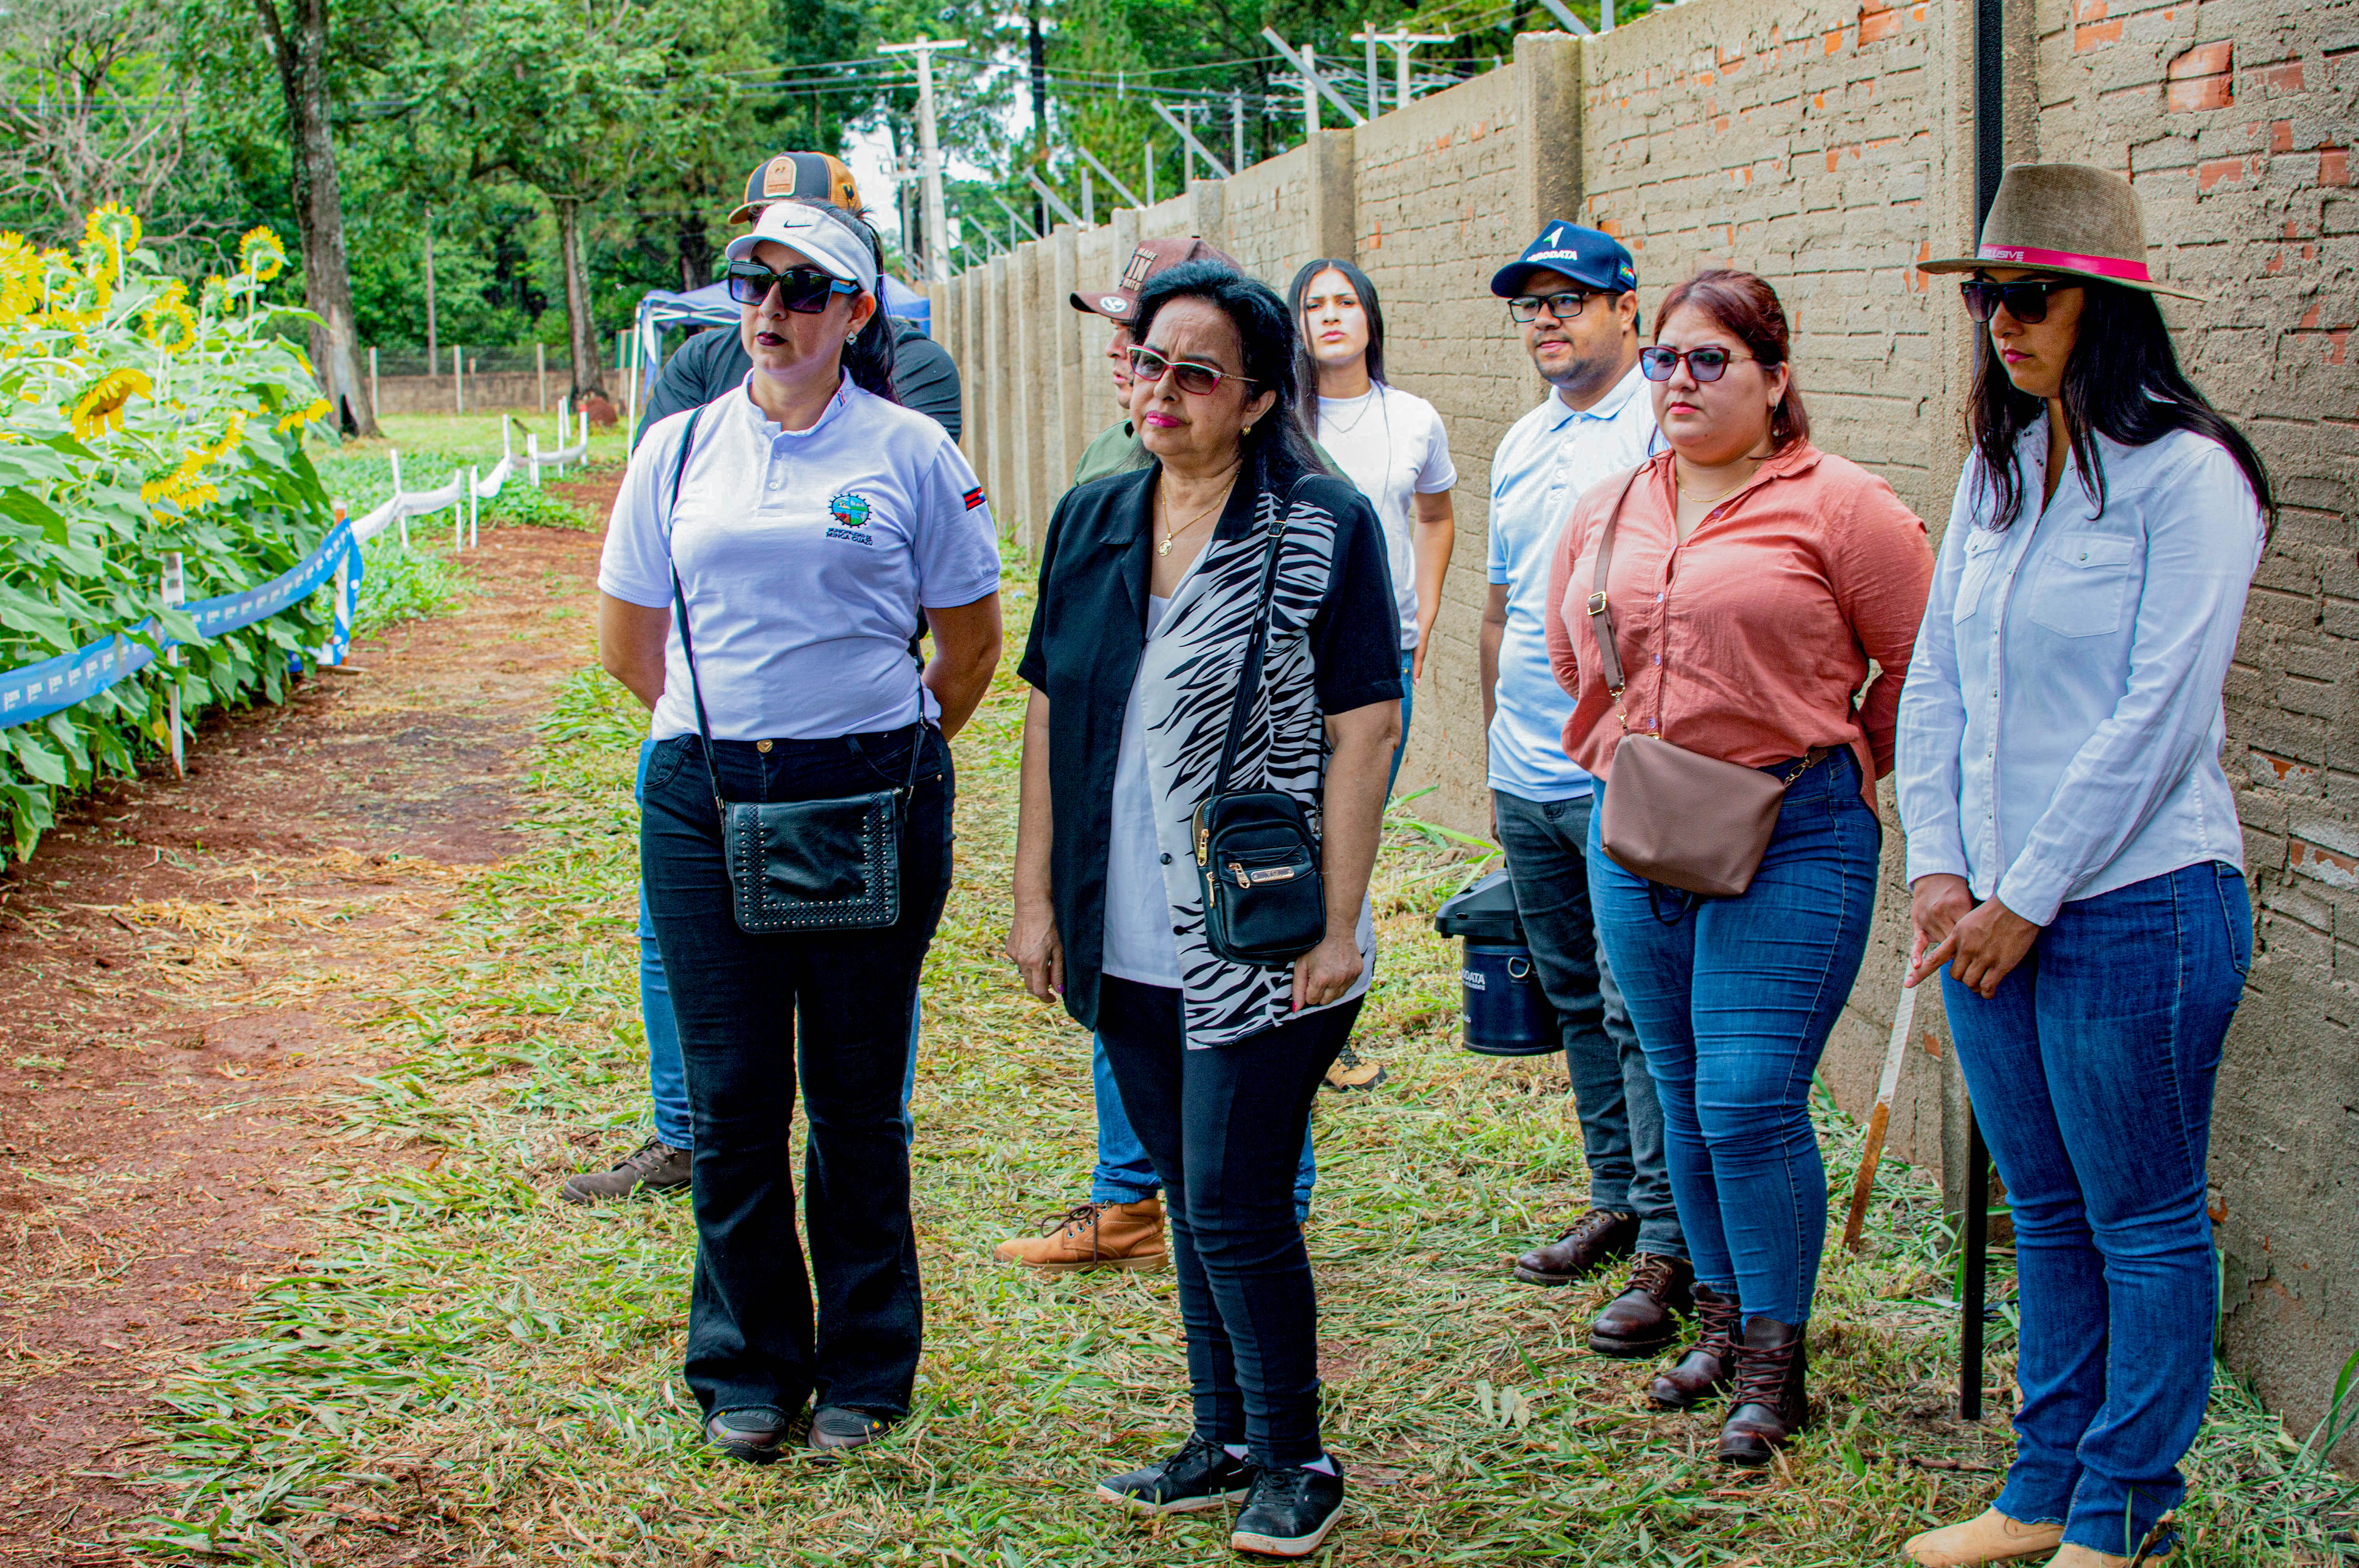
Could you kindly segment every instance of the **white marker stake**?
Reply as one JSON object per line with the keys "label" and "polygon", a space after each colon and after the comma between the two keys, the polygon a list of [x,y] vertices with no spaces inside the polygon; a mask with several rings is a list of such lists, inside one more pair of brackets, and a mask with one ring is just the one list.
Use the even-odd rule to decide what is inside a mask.
{"label": "white marker stake", "polygon": [[480,492],[478,487],[480,483],[479,468],[471,464],[469,491],[468,521],[468,547],[472,549],[479,545]]}
{"label": "white marker stake", "polygon": [[540,488],[540,462],[537,433],[527,433],[527,466],[530,481],[534,488]]}
{"label": "white marker stake", "polygon": [[[168,719],[170,733],[170,751],[175,777],[185,777],[180,695],[177,678],[176,674],[168,679]],[[168,607],[179,608],[185,603],[185,589],[183,557],[178,551],[164,555],[160,589],[161,602]],[[180,663],[179,648],[176,645],[166,651],[165,659],[168,667],[176,671]]]}
{"label": "white marker stake", "polygon": [[[350,551],[339,558],[333,576],[332,625],[329,649],[322,664],[342,665],[350,635],[348,602]],[[339,498],[333,504],[336,525],[340,527],[345,523],[348,514],[346,503]]]}
{"label": "white marker stake", "polygon": [[[397,502],[402,492],[402,485],[397,449],[390,449],[388,454],[391,466],[394,495]],[[408,553],[410,547],[408,525],[408,514],[402,513],[398,518],[399,541],[404,553]]]}

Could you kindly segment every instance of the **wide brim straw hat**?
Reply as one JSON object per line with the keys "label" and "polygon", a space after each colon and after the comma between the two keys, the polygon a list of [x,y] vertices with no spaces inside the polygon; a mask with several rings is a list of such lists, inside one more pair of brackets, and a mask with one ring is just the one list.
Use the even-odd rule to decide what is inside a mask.
{"label": "wide brim straw hat", "polygon": [[1918,264],[1925,273],[1960,273],[1999,266],[2088,278],[2148,293],[2200,301],[2207,297],[2156,281],[2148,272],[2146,232],[2140,200],[2128,180],[2110,171],[2078,164],[2021,164],[2006,168],[1984,224],[1976,254]]}

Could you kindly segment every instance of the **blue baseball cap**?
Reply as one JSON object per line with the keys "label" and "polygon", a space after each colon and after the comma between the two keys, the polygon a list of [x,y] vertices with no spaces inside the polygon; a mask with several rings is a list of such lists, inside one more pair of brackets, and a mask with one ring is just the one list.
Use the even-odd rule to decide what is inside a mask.
{"label": "blue baseball cap", "polygon": [[1617,294],[1636,288],[1635,265],[1630,253],[1617,240],[1600,231],[1556,220],[1549,223],[1518,259],[1497,271],[1490,281],[1491,293],[1506,299],[1522,294],[1532,273],[1542,270],[1554,270],[1594,290]]}

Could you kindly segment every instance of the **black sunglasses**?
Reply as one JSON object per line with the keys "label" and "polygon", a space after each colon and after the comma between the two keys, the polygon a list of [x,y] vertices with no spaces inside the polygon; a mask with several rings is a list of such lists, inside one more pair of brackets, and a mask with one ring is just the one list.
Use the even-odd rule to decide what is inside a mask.
{"label": "black sunglasses", "polygon": [[743,305],[760,304],[775,287],[781,291],[781,302],[787,310],[806,314],[821,312],[833,294],[856,295],[862,291],[859,285],[841,280],[815,268],[793,267],[780,273],[747,262],[731,262],[726,272],[730,298]]}
{"label": "black sunglasses", "polygon": [[1544,296],[1521,296],[1508,300],[1508,309],[1512,319],[1520,324],[1527,324],[1537,319],[1543,305],[1560,321],[1570,320],[1579,315],[1592,293],[1568,291]]}
{"label": "black sunglasses", "polygon": [[1180,392],[1201,395],[1211,395],[1224,379],[1235,379],[1247,387],[1256,384],[1253,378],[1239,376],[1212,366],[1192,362],[1171,360],[1144,346],[1132,346],[1127,352],[1134,377],[1150,384],[1159,382],[1169,372]]}
{"label": "black sunglasses", "polygon": [[1706,345],[1684,351],[1659,346],[1649,346],[1639,350],[1638,359],[1642,373],[1647,379],[1658,382],[1669,382],[1680,362],[1685,361],[1691,377],[1699,383],[1711,383],[1722,378],[1729,363],[1751,356],[1736,355],[1719,346]]}
{"label": "black sunglasses", "polygon": [[2074,281],[2060,279],[2000,282],[1971,278],[1960,284],[1962,301],[1971,319],[1986,324],[2002,307],[2018,322],[2027,325],[2043,322],[2048,313],[2049,296],[2057,290],[2081,287]]}

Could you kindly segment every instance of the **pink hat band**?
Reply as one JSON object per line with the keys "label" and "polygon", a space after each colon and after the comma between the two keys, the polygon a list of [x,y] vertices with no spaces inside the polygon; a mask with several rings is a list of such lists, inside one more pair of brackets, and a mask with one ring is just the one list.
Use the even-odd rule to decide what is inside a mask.
{"label": "pink hat band", "polygon": [[2147,266],[2140,261],[2083,255],[2026,246],[2015,246],[1983,243],[1976,254],[1978,261],[2028,267],[2074,271],[2130,283],[2147,284],[2152,282]]}

